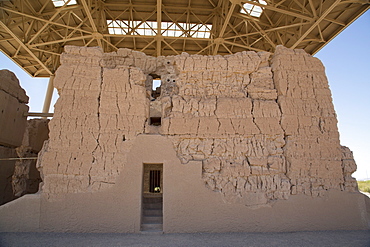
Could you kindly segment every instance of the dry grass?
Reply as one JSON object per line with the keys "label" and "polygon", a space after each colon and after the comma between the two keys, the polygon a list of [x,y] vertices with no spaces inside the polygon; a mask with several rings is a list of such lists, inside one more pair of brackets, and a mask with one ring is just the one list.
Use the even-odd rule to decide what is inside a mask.
{"label": "dry grass", "polygon": [[361,191],[365,192],[370,193],[370,180],[366,180],[368,181],[357,181],[360,192]]}

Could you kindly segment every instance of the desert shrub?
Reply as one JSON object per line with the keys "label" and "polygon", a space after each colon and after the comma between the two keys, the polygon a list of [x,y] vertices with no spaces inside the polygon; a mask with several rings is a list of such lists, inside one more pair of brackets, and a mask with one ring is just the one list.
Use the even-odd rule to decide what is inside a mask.
{"label": "desert shrub", "polygon": [[370,180],[366,180],[368,181],[357,181],[360,192],[361,191],[365,192],[370,193]]}

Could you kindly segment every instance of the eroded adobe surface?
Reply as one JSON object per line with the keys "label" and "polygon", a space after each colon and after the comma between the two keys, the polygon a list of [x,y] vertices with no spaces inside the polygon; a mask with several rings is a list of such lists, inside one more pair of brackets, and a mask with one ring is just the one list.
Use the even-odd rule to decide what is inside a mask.
{"label": "eroded adobe surface", "polygon": [[27,121],[27,125],[23,136],[22,145],[16,148],[17,156],[24,159],[16,161],[14,171],[12,178],[12,182],[13,192],[16,197],[19,197],[25,194],[29,194],[38,192],[39,187],[39,183],[41,182],[40,174],[36,167],[36,159],[27,159],[33,157],[37,157],[39,152],[43,145],[44,141],[48,139],[48,134],[49,130],[48,127],[49,119],[31,119]]}
{"label": "eroded adobe surface", "polygon": [[27,123],[27,118],[24,114],[28,112],[28,97],[25,92],[20,86],[19,82],[14,73],[7,70],[0,70],[0,205],[10,201],[14,199],[12,187],[12,176],[14,172],[16,161],[13,159],[17,157],[16,147],[21,145],[23,136]]}
{"label": "eroded adobe surface", "polygon": [[[29,99],[24,89],[22,89],[18,80],[14,73],[7,70],[0,70],[0,205],[28,193],[37,193],[40,181],[40,176],[39,172],[36,168],[36,160],[28,158],[37,156],[43,145],[44,140],[48,139],[48,120],[44,119],[33,119],[27,120],[27,113],[29,109],[27,105]],[[24,158],[18,160],[15,158]]]}
{"label": "eroded adobe surface", "polygon": [[[193,160],[203,161],[203,182],[210,190],[220,194],[228,202],[250,205],[263,205],[277,199],[286,199],[293,194],[304,194],[312,196],[323,196],[327,190],[336,189],[351,191],[356,190],[356,184],[351,177],[355,164],[349,150],[340,146],[335,113],[323,66],[319,60],[299,50],[292,50],[279,46],[274,54],[263,52],[244,52],[226,56],[206,56],[183,54],[176,56],[153,58],[139,52],[123,49],[105,54],[98,48],[91,48],[66,46],[54,82],[60,94],[50,126],[50,140],[44,147],[38,163],[43,175],[43,193],[52,194],[98,191],[113,186],[126,163],[126,157],[135,138],[141,134],[160,134],[171,140],[179,158],[184,165]],[[152,93],[152,79],[160,76],[162,82],[160,96],[155,99]],[[160,127],[151,123],[151,117],[160,118]]]}

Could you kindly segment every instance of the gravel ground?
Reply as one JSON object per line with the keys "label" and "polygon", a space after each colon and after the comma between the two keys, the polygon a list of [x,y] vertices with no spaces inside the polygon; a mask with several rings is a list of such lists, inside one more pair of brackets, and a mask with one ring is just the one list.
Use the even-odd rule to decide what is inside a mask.
{"label": "gravel ground", "polygon": [[281,247],[318,246],[331,246],[340,247],[344,246],[353,247],[370,247],[370,231],[316,231],[314,232],[299,232],[277,233],[205,233],[183,234],[139,234],[87,233],[0,233],[0,247],[26,247],[30,246],[35,247],[53,246],[56,247],[61,246],[65,247],[74,246],[78,247],[85,246],[93,247],[104,246],[104,247],[117,246],[151,247],[158,246],[168,247],[185,246],[228,246],[232,247],[241,246],[277,246]]}

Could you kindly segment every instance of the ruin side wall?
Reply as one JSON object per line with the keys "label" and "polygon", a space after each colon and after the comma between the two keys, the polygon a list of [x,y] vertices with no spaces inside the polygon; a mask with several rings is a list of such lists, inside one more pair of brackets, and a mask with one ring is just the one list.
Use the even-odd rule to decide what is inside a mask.
{"label": "ruin side wall", "polygon": [[13,193],[17,198],[25,194],[29,194],[38,192],[41,179],[40,173],[37,169],[36,166],[38,154],[42,148],[44,141],[48,139],[48,135],[49,131],[48,127],[49,119],[31,119],[27,121],[27,126],[23,136],[22,145],[16,148],[17,156],[24,159],[16,160],[12,181]]}
{"label": "ruin side wall", "polygon": [[6,160],[9,158],[16,158],[17,154],[15,148],[21,145],[24,131],[27,124],[27,118],[24,114],[28,112],[28,97],[23,89],[20,87],[19,82],[14,73],[7,70],[0,70],[0,205],[14,199],[12,184],[12,176],[14,172],[15,160]]}

